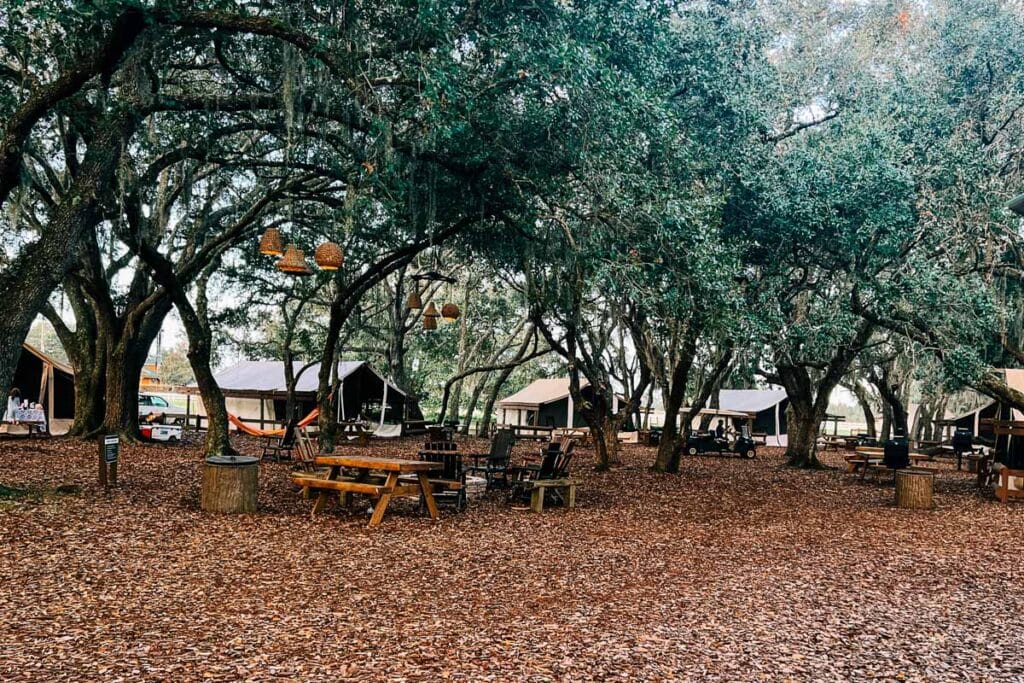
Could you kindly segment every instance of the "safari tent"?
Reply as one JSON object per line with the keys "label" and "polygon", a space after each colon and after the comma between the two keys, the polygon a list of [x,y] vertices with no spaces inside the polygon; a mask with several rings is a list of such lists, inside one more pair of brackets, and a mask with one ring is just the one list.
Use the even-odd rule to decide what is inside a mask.
{"label": "safari tent", "polygon": [[769,439],[779,445],[784,445],[784,436],[787,432],[785,412],[788,405],[788,398],[784,389],[722,389],[719,396],[720,409],[753,415],[752,432],[768,435]]}
{"label": "safari tent", "polygon": [[[286,414],[287,386],[284,363],[280,361],[243,361],[219,373],[215,377],[224,395],[228,412],[258,427],[281,425],[289,420]],[[407,419],[420,419],[418,409],[397,386],[387,380],[365,361],[343,361],[338,363],[337,371],[341,390],[336,406],[338,420],[363,419],[378,425],[400,426]],[[316,363],[303,370],[305,363],[297,361],[292,364],[297,377],[295,395],[298,417],[306,416],[315,408],[320,364]],[[189,408],[193,414],[206,415],[202,405],[190,397]],[[197,385],[186,386],[186,393],[198,395]]]}
{"label": "safari tent", "polygon": [[[498,406],[498,424],[511,425],[526,425],[557,428],[585,428],[586,423],[576,407],[569,390],[569,377],[540,379],[536,380],[521,390],[499,401]],[[581,379],[581,393],[587,398],[591,392],[589,382]],[[616,396],[615,401],[621,400]]]}
{"label": "safari tent", "polygon": [[24,343],[14,375],[11,386],[19,389],[22,399],[41,404],[50,423],[50,431],[59,433],[74,419],[75,401],[74,371],[71,367],[41,351],[28,343]]}

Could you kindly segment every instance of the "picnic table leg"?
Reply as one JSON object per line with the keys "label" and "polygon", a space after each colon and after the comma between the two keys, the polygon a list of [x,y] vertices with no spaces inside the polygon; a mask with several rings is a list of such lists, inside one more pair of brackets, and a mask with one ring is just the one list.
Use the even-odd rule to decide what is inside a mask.
{"label": "picnic table leg", "polygon": [[428,475],[426,472],[418,472],[417,474],[424,500],[430,515],[433,520],[437,520],[439,516]]}
{"label": "picnic table leg", "polygon": [[378,501],[374,507],[374,511],[369,522],[368,527],[375,527],[380,524],[398,480],[398,472],[390,472],[384,485],[384,489],[380,496]]}
{"label": "picnic table leg", "polygon": [[544,487],[534,487],[531,494],[531,510],[536,513],[540,513],[543,511],[544,495]]}
{"label": "picnic table leg", "polygon": [[311,519],[315,517],[317,513],[322,511],[326,505],[327,497],[327,491],[319,491],[311,511]]}
{"label": "picnic table leg", "polygon": [[571,509],[575,507],[576,484],[568,484],[568,490],[566,500],[566,508]]}

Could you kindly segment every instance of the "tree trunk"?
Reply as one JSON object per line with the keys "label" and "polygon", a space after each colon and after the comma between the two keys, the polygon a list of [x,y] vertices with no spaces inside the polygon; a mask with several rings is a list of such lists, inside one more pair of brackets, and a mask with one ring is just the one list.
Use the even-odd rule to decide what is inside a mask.
{"label": "tree trunk", "polygon": [[606,412],[589,426],[595,446],[597,457],[597,469],[602,472],[609,469],[612,463],[619,463],[618,422],[611,417]]}
{"label": "tree trunk", "polygon": [[679,414],[684,398],[684,390],[685,382],[681,383],[673,382],[671,389],[663,398],[665,406],[665,420],[653,470],[658,472],[677,473],[679,469],[679,447],[680,443],[678,426]]}
{"label": "tree trunk", "polygon": [[102,338],[106,339],[105,358],[106,366],[103,422],[99,432],[117,434],[130,443],[138,438],[138,397],[141,374],[150,348],[171,308],[170,300],[164,297],[140,316],[128,311],[121,318],[112,321],[101,315],[98,328]]}
{"label": "tree trunk", "polygon": [[812,410],[802,410],[794,409],[794,404],[791,399],[790,406],[790,414],[787,418],[787,449],[786,454],[790,465],[805,468],[817,468],[821,466],[816,454],[818,433],[823,415],[819,415]]}
{"label": "tree trunk", "polygon": [[892,424],[892,419],[891,406],[887,403],[882,403],[882,411],[883,415],[880,436],[881,441],[884,442],[890,439]]}
{"label": "tree trunk", "polygon": [[461,427],[460,433],[464,435],[469,435],[474,413],[486,381],[489,377],[491,373],[485,373],[482,377],[478,378],[474,385],[466,410],[466,419]]}
{"label": "tree trunk", "polygon": [[35,317],[43,308],[48,298],[61,281],[78,254],[78,239],[85,231],[93,229],[99,220],[99,205],[110,189],[124,146],[124,140],[131,135],[137,124],[137,115],[124,112],[109,117],[98,127],[72,186],[60,203],[40,239],[26,246],[0,275],[0,300],[5,302],[4,315],[0,317],[0,395],[7,395],[21,352],[21,346]]}
{"label": "tree trunk", "polygon": [[853,381],[849,387],[854,395],[864,415],[866,424],[867,435],[872,438],[877,438],[877,426],[875,420],[876,419],[871,406],[870,399],[871,398],[864,386],[858,381]]}

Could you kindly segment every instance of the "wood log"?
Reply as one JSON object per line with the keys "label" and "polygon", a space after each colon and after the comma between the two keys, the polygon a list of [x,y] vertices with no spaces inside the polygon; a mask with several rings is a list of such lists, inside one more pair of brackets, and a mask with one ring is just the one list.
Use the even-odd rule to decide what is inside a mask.
{"label": "wood log", "polygon": [[907,509],[933,509],[933,499],[934,473],[928,472],[903,469],[896,472],[895,479],[895,495],[897,507]]}
{"label": "wood log", "polygon": [[227,513],[251,513],[256,511],[258,475],[258,462],[256,458],[244,457],[230,458],[209,458],[204,466],[201,496],[201,508],[205,511]]}

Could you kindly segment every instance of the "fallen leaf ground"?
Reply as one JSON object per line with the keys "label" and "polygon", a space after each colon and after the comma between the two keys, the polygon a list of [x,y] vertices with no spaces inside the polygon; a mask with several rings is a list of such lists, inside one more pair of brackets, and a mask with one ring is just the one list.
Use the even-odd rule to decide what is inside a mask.
{"label": "fallen leaf ground", "polygon": [[[288,484],[288,464],[261,464],[258,515],[214,516],[198,510],[199,452],[197,444],[123,447],[119,489],[106,494],[95,486],[95,445],[57,439],[0,442],[0,681],[216,680],[221,681],[511,681],[810,680],[1024,681],[1024,562],[1021,551],[1024,506],[1003,506],[973,487],[972,476],[945,468],[936,481],[937,511],[900,511],[891,506],[892,485],[863,483],[836,470],[804,472],[785,467],[779,450],[763,450],[755,462],[713,457],[685,459],[682,475],[651,474],[652,449],[627,447],[621,465],[609,473],[594,473],[590,451],[580,451],[578,510],[514,511],[499,494],[434,524],[419,515],[414,501],[394,503],[379,530],[365,529],[366,516],[334,510],[311,522],[307,504]],[[366,447],[377,453],[414,453],[417,443],[409,439]]]}

